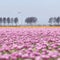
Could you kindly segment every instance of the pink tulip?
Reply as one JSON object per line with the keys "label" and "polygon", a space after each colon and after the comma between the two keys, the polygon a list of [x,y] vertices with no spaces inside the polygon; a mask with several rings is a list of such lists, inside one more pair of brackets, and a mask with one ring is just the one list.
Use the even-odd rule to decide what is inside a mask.
{"label": "pink tulip", "polygon": [[59,59],[60,55],[60,27],[59,29],[55,28],[36,28],[38,29],[34,28],[11,28],[7,29],[5,28],[1,28],[0,31],[0,60],[4,60],[3,59],[7,60],[11,59],[9,60],[16,60],[20,59],[27,60],[44,60],[55,59],[59,60],[60,58]]}

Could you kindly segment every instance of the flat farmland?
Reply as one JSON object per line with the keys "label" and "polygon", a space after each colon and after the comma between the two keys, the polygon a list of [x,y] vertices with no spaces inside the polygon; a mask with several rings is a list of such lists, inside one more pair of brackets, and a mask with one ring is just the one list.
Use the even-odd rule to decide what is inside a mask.
{"label": "flat farmland", "polygon": [[0,28],[60,28],[60,26],[0,26]]}
{"label": "flat farmland", "polygon": [[46,26],[20,26],[16,27],[15,25],[14,27],[8,26],[10,27],[6,26],[7,27],[2,26],[4,27],[0,27],[0,60],[60,60],[60,27],[56,27],[52,26],[54,27]]}

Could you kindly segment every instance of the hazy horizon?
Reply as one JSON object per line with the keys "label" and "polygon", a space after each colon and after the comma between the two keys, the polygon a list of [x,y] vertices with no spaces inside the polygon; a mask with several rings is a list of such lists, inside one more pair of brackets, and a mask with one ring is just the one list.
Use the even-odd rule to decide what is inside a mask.
{"label": "hazy horizon", "polygon": [[0,0],[0,17],[18,17],[20,19],[21,23],[25,24],[24,23],[25,18],[32,16],[39,18],[38,19],[38,23],[43,24],[47,24],[48,20],[50,17],[54,17],[55,15],[55,17],[60,16],[60,12],[59,14],[60,10],[60,0]]}

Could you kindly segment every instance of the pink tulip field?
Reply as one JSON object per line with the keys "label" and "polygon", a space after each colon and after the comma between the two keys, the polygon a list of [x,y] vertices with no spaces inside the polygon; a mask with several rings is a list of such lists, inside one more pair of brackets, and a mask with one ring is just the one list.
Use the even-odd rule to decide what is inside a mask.
{"label": "pink tulip field", "polygon": [[60,28],[0,28],[0,60],[60,60]]}

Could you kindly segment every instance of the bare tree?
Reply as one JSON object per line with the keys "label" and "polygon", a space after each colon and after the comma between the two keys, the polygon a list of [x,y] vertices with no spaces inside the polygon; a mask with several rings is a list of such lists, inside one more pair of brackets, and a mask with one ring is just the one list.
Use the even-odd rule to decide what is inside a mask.
{"label": "bare tree", "polygon": [[0,17],[0,26],[2,23],[2,17]]}
{"label": "bare tree", "polygon": [[56,22],[59,26],[60,21],[60,17],[57,17]]}
{"label": "bare tree", "polygon": [[13,27],[14,20],[12,16],[11,20],[11,24]]}
{"label": "bare tree", "polygon": [[56,26],[56,22],[57,18],[55,16],[53,20],[54,26]]}
{"label": "bare tree", "polygon": [[29,17],[25,19],[25,22],[28,24],[32,25],[32,23],[36,23],[37,19],[36,17]]}
{"label": "bare tree", "polygon": [[14,19],[14,23],[16,24],[17,27],[18,19],[16,16]]}
{"label": "bare tree", "polygon": [[55,24],[56,22],[56,17],[52,17],[48,19],[50,20],[48,21],[50,25],[54,25],[52,24],[57,25]]}
{"label": "bare tree", "polygon": [[6,17],[3,17],[3,21],[2,21],[4,24],[5,26],[6,22]]}
{"label": "bare tree", "polygon": [[9,26],[10,21],[11,23],[10,17],[7,17],[7,22]]}

